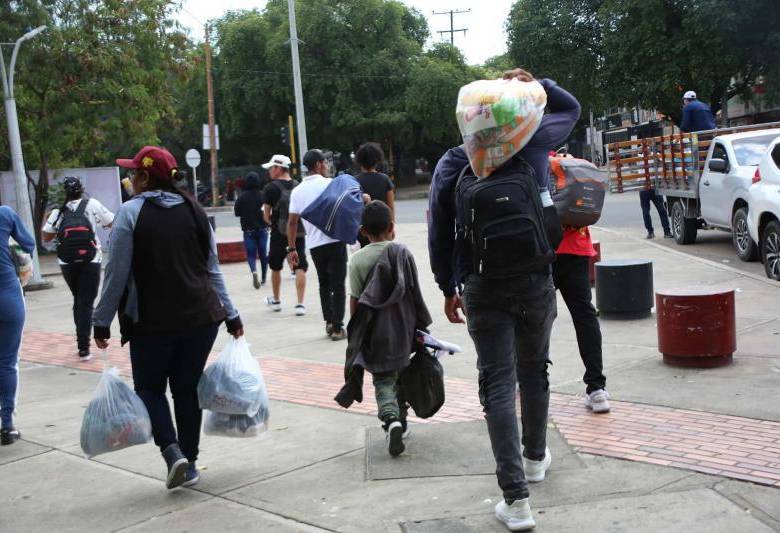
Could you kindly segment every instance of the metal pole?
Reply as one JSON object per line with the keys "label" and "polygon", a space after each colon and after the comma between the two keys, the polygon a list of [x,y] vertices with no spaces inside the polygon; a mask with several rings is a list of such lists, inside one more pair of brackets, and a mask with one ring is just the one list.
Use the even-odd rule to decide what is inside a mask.
{"label": "metal pole", "polygon": [[212,206],[216,207],[218,203],[219,189],[217,154],[215,127],[213,86],[212,77],[212,63],[210,43],[210,29],[207,23],[205,29],[205,55],[207,87],[208,109],[208,122],[210,149],[211,177],[212,191]]}
{"label": "metal pole", "polygon": [[[34,237],[38,233],[34,225],[22,149],[16,104],[14,96],[14,73],[16,60],[21,43],[33,37],[45,29],[45,26],[41,26],[24,35],[17,40],[14,47],[8,72],[6,71],[4,59],[0,50],[0,71],[3,77],[4,105],[6,115],[12,168],[15,180],[15,187],[17,212],[24,224]],[[45,285],[41,273],[37,245],[33,251],[33,271],[31,285],[38,285],[40,289]]]}
{"label": "metal pole", "polygon": [[[298,45],[298,39],[295,12],[295,0],[288,0],[288,5],[290,32],[290,39],[292,59],[293,75],[296,110],[296,115],[298,130],[298,140],[301,157],[308,151],[308,147],[301,78]],[[291,143],[295,142],[291,138]]]}
{"label": "metal pole", "polygon": [[595,136],[594,117],[593,112],[591,107],[589,115],[590,123],[590,142],[591,162],[596,165],[596,157]]}
{"label": "metal pole", "polygon": [[291,157],[292,163],[294,167],[297,165],[296,157],[295,136],[295,130],[292,115],[288,115],[288,122]]}

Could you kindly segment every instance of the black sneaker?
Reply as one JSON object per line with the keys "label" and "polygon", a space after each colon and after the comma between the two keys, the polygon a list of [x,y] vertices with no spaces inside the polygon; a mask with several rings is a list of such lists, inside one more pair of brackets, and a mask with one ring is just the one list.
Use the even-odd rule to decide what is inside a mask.
{"label": "black sneaker", "polygon": [[333,324],[329,323],[327,323],[326,326],[326,334],[329,338],[333,333],[334,331],[334,327]]}
{"label": "black sneaker", "polygon": [[79,357],[80,361],[84,362],[88,361],[92,359],[92,355],[90,353],[89,348],[80,348],[78,352]]}
{"label": "black sneaker", "polygon": [[403,436],[404,430],[401,421],[395,420],[388,422],[386,426],[386,437],[388,445],[388,451],[391,456],[396,457],[403,453],[405,449],[405,445],[403,441]]}
{"label": "black sneaker", "polygon": [[655,238],[655,236],[654,232],[648,232],[646,239],[650,240]]}
{"label": "black sneaker", "polygon": [[664,232],[664,238],[670,239],[674,238],[674,236],[671,231],[668,231],[668,230]]}
{"label": "black sneaker", "polygon": [[168,471],[166,482],[166,488],[171,489],[178,487],[184,484],[187,480],[186,476],[189,466],[189,462],[183,454],[178,444],[175,443],[168,446],[162,453],[167,465]]}
{"label": "black sneaker", "polygon": [[347,334],[346,329],[342,327],[337,329],[335,327],[334,329],[330,336],[331,340],[334,341],[338,341],[343,340],[347,338]]}
{"label": "black sneaker", "polygon": [[199,475],[199,471],[196,466],[196,462],[189,462],[185,474],[185,480],[182,484],[183,487],[190,487],[196,485],[199,481],[200,477]]}
{"label": "black sneaker", "polygon": [[11,427],[9,428],[3,428],[0,432],[0,445],[10,445],[19,440],[22,434],[16,429]]}

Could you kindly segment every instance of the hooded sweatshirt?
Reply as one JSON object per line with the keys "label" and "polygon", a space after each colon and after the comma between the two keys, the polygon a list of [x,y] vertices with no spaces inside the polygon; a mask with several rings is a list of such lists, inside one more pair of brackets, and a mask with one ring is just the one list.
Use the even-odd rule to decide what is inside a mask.
{"label": "hooded sweatshirt", "polygon": [[263,216],[263,205],[265,202],[265,196],[261,188],[261,181],[259,176],[253,172],[249,172],[246,177],[244,189],[236,201],[234,207],[234,212],[235,216],[240,217],[242,231],[251,231],[265,228],[268,226],[265,222]]}
{"label": "hooded sweatshirt", "polygon": [[150,191],[140,194],[123,204],[116,216],[111,235],[108,261],[100,300],[95,310],[93,320],[96,337],[109,338],[108,330],[115,315],[119,310],[123,344],[134,335],[170,333],[238,317],[238,313],[229,298],[218,262],[215,238],[204,212],[187,203],[178,193],[160,191]]}
{"label": "hooded sweatshirt", "polygon": [[[433,173],[429,199],[429,210],[428,237],[431,266],[437,283],[445,296],[453,296],[457,287],[471,271],[471,259],[455,254],[455,188],[460,171],[469,163],[465,150],[460,146],[448,150],[439,161]],[[525,160],[533,168],[544,206],[548,207],[553,204],[548,190],[549,180],[549,151],[558,148],[569,136],[580,115],[581,108],[576,98],[549,79],[542,79],[541,83],[547,94],[547,110],[538,129],[529,142],[515,157]],[[513,164],[514,158],[505,164]]]}

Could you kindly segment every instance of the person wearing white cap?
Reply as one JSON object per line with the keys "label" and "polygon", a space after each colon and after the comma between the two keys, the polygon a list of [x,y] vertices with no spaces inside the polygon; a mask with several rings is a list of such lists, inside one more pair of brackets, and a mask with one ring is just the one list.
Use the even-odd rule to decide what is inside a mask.
{"label": "person wearing white cap", "polygon": [[690,90],[684,93],[683,100],[684,104],[682,120],[680,126],[681,131],[686,133],[700,131],[711,130],[716,128],[714,117],[709,105],[698,100],[696,92]]}
{"label": "person wearing white cap", "polygon": [[[291,163],[290,157],[278,154],[272,156],[269,161],[261,166],[268,171],[272,181],[265,187],[263,192],[265,198],[263,207],[265,220],[271,227],[269,258],[269,266],[271,270],[272,292],[274,296],[266,298],[266,302],[275,313],[281,311],[280,289],[281,285],[281,272],[288,254],[286,229],[289,209],[290,194],[297,184],[289,175],[289,170]],[[300,260],[294,268],[296,281],[297,301],[295,312],[298,317],[306,314],[306,308],[303,302],[305,293],[306,279],[305,275],[308,268],[305,251],[305,231],[301,225],[298,233],[299,237],[296,242],[296,247]]]}

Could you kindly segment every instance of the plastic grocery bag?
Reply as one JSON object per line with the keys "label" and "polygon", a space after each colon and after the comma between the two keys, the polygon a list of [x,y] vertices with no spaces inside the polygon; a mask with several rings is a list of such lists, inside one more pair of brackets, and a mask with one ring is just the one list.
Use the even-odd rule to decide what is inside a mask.
{"label": "plastic grocery bag", "polygon": [[205,369],[197,387],[200,408],[218,413],[227,414],[254,416],[260,409],[264,401],[267,405],[267,393],[258,361],[251,356],[248,343],[243,336],[237,339],[231,338],[214,363]]}
{"label": "plastic grocery bag", "polygon": [[81,448],[86,456],[91,457],[148,442],[152,439],[150,418],[144,403],[129,386],[122,381],[116,368],[105,367],[95,392],[84,413],[80,435]]}
{"label": "plastic grocery bag", "polygon": [[269,412],[267,398],[254,416],[244,415],[235,415],[205,411],[204,428],[204,433],[208,435],[241,438],[257,437],[268,429],[268,424]]}
{"label": "plastic grocery bag", "polygon": [[486,177],[520,151],[530,140],[541,123],[547,100],[546,92],[540,82],[522,82],[516,79],[510,80],[481,80],[473,82],[461,88],[458,97],[456,112],[457,121],[464,141],[466,152],[475,175],[482,178]]}

